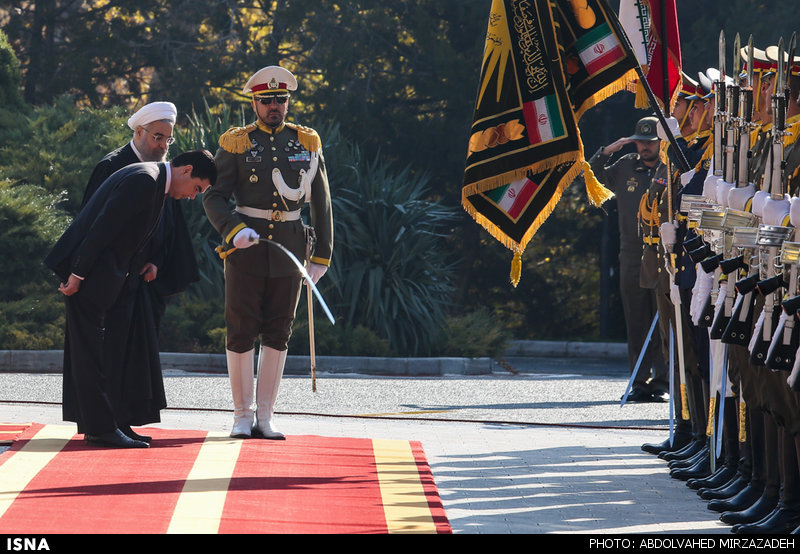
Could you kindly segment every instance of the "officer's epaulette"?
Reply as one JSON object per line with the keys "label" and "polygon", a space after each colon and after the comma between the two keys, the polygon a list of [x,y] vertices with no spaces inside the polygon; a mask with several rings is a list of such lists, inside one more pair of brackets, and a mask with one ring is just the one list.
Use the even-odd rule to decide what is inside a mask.
{"label": "officer's epaulette", "polygon": [[219,143],[221,148],[230,153],[239,154],[243,153],[251,147],[252,143],[248,135],[249,133],[257,128],[256,123],[252,123],[244,127],[233,127],[220,136]]}
{"label": "officer's epaulette", "polygon": [[311,152],[315,152],[321,149],[321,139],[314,129],[304,126],[287,122],[286,126],[295,130],[298,134],[298,139],[301,145],[307,150]]}

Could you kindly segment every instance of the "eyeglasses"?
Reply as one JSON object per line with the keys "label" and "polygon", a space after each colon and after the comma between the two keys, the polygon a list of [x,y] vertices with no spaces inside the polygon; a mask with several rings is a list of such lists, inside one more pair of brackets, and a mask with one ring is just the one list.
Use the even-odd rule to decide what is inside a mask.
{"label": "eyeglasses", "polygon": [[288,95],[280,95],[282,96],[277,96],[259,97],[255,99],[263,105],[267,106],[273,103],[273,102],[281,105],[286,103],[289,97]]}
{"label": "eyeglasses", "polygon": [[153,133],[143,127],[144,130],[154,138],[156,142],[164,142],[168,145],[175,143],[175,138],[172,136],[167,137],[162,134],[158,133]]}

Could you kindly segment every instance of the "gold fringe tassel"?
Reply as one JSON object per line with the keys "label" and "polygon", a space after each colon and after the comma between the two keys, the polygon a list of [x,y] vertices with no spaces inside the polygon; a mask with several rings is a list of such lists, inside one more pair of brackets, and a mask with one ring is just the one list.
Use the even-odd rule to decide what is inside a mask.
{"label": "gold fringe tassel", "polygon": [[614,193],[608,189],[598,181],[591,168],[590,164],[584,160],[581,165],[584,173],[584,179],[588,198],[591,204],[596,207],[600,207],[604,202],[614,197]]}
{"label": "gold fringe tassel", "polygon": [[516,288],[520,280],[521,276],[522,259],[520,251],[515,251],[512,261],[511,267],[510,280],[511,284]]}
{"label": "gold fringe tassel", "polygon": [[256,128],[256,124],[252,123],[244,127],[233,127],[220,136],[219,141],[219,146],[226,151],[232,153],[240,154],[246,151],[252,144],[248,134]]}
{"label": "gold fringe tassel", "polygon": [[608,85],[587,99],[576,111],[576,121],[578,121],[586,111],[608,98],[619,92],[629,90],[629,85],[633,83],[638,77],[635,70],[631,69],[621,77],[612,83]]}

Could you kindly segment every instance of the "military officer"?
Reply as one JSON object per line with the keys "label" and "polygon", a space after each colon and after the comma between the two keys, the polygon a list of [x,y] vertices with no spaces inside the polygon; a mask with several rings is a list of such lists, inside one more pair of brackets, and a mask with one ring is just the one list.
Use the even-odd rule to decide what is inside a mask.
{"label": "military officer", "polygon": [[[203,202],[209,220],[222,236],[225,273],[226,356],[234,406],[234,422],[231,436],[242,438],[253,436],[279,440],[286,437],[275,427],[272,418],[286,358],[289,339],[302,284],[301,274],[290,258],[275,243],[282,245],[300,260],[306,259],[306,246],[311,234],[301,219],[301,208],[309,202],[316,248],[307,261],[309,274],[315,283],[323,276],[331,260],[333,241],[333,223],[329,189],[320,136],[312,129],[286,121],[291,93],[297,89],[296,77],[281,66],[267,66],[253,74],[242,91],[250,96],[256,121],[242,128],[232,128],[222,135],[216,158],[219,174],[217,184],[204,195]],[[252,410],[255,339],[260,339],[254,414]],[[235,200],[235,209],[229,209],[229,199]]]}
{"label": "military officer", "polygon": [[[655,171],[661,164],[659,158],[659,141],[656,135],[657,120],[652,117],[644,117],[637,122],[634,135],[620,139],[607,146],[600,148],[590,160],[592,170],[601,182],[614,191],[617,201],[620,247],[619,257],[620,269],[620,288],[628,342],[628,356],[631,373],[635,369],[635,365],[647,338],[647,333],[656,312],[656,302],[654,290],[640,287],[640,270],[643,244],[638,231],[637,215],[642,195],[647,191]],[[662,401],[666,400],[668,378],[661,332],[655,330],[628,397],[628,401],[641,402]],[[609,163],[612,156],[628,144],[636,144],[637,153],[626,154],[613,163]]]}

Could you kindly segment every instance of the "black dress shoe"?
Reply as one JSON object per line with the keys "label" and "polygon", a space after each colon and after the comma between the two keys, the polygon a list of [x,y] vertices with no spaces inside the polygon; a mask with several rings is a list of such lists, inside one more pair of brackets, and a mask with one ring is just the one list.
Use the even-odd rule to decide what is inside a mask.
{"label": "black dress shoe", "polygon": [[117,448],[148,448],[149,444],[145,442],[132,439],[124,434],[118,428],[113,431],[99,435],[84,434],[87,443],[95,445]]}
{"label": "black dress shoe", "polygon": [[641,403],[652,402],[654,401],[653,397],[651,393],[642,389],[634,387],[629,393],[626,402],[634,402]]}
{"label": "black dress shoe", "polygon": [[152,437],[138,434],[134,431],[128,426],[119,426],[120,431],[128,437],[134,440],[148,443],[149,445],[152,441]]}
{"label": "black dress shoe", "polygon": [[689,442],[692,437],[688,434],[682,433],[673,435],[673,443],[671,446],[668,438],[660,443],[646,443],[641,446],[641,449],[646,452],[656,455],[660,454],[662,452],[673,452],[684,448]]}
{"label": "black dress shoe", "polygon": [[697,452],[706,446],[706,440],[694,440],[690,442],[683,448],[679,450],[671,452],[663,452],[659,454],[659,458],[669,461],[689,458],[696,454]]}
{"label": "black dress shoe", "polygon": [[778,497],[765,496],[763,494],[756,502],[746,509],[742,511],[733,511],[723,512],[720,517],[720,520],[731,525],[739,523],[752,523],[757,522],[764,518],[774,510],[778,503]]}
{"label": "black dress shoe", "polygon": [[670,471],[670,477],[685,481],[691,478],[701,479],[711,475],[710,459],[706,457],[701,459],[694,465],[688,468],[678,468]]}
{"label": "black dress shoe", "polygon": [[727,499],[711,500],[708,505],[708,509],[719,512],[733,512],[745,510],[755,503],[761,496],[763,492],[763,488],[759,486],[753,486],[749,484],[738,493],[732,497]]}
{"label": "black dress shoe", "polygon": [[748,481],[741,476],[738,476],[723,486],[714,489],[706,488],[698,490],[698,495],[704,500],[727,499],[731,498],[737,494],[747,486]]}
{"label": "black dress shoe", "polygon": [[787,534],[800,525],[800,511],[793,509],[787,509],[779,506],[766,517],[755,523],[743,524],[734,526],[734,532],[738,534]]}
{"label": "black dress shoe", "polygon": [[700,479],[696,479],[692,478],[687,481],[687,486],[695,490],[698,490],[702,488],[715,488],[723,485],[729,482],[736,473],[736,468],[728,465],[723,465],[708,477]]}

